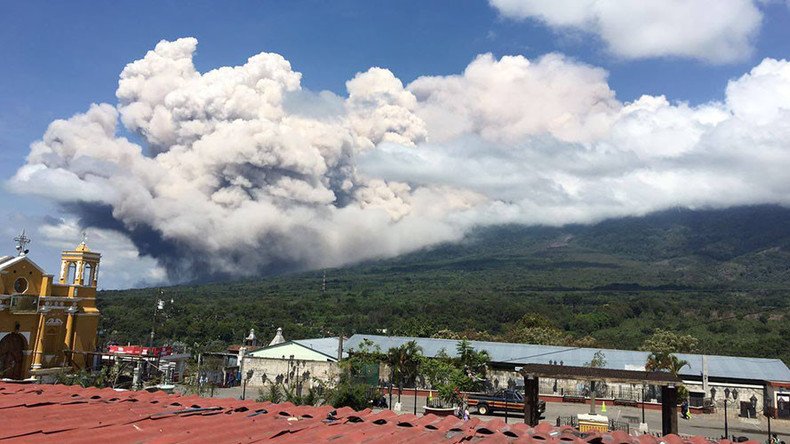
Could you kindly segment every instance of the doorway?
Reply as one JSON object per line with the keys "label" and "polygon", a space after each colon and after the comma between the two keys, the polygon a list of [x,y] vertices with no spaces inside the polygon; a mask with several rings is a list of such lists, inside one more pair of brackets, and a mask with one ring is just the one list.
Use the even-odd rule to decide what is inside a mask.
{"label": "doorway", "polygon": [[23,373],[24,351],[26,347],[26,341],[23,335],[16,332],[12,332],[3,337],[0,341],[0,378],[19,379],[23,379]]}

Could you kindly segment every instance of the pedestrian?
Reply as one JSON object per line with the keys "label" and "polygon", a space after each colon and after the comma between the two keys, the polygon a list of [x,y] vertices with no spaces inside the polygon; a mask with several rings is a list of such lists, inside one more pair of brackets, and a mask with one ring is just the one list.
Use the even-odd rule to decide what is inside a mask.
{"label": "pedestrian", "polygon": [[684,400],[681,405],[681,414],[682,418],[688,420],[690,419],[689,410],[689,404],[687,399],[684,399]]}

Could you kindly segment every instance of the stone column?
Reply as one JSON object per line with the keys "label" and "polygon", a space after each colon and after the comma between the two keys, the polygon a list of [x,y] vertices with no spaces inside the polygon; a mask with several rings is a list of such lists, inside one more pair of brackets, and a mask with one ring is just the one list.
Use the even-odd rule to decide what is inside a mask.
{"label": "stone column", "polygon": [[538,425],[540,417],[539,404],[539,380],[537,376],[525,376],[524,383],[525,388],[524,401],[524,422],[533,428]]}
{"label": "stone column", "polygon": [[92,281],[90,285],[95,287],[97,286],[99,269],[99,262],[97,262],[93,265],[92,270],[93,277],[92,275]]}
{"label": "stone column", "polygon": [[70,309],[67,316],[65,331],[64,343],[65,347],[69,352],[65,357],[65,364],[70,366],[72,361],[73,347],[74,316]]}
{"label": "stone column", "polygon": [[59,280],[60,283],[65,283],[67,276],[68,272],[69,262],[64,260],[63,259],[61,266],[61,268]]}
{"label": "stone column", "polygon": [[42,368],[43,348],[43,343],[45,332],[45,325],[46,321],[45,316],[43,313],[39,315],[39,322],[36,335],[32,367],[32,369],[38,369]]}
{"label": "stone column", "polygon": [[84,283],[84,265],[85,265],[84,261],[80,260],[77,264],[75,272],[75,279],[74,284],[79,285],[83,285]]}
{"label": "stone column", "polygon": [[662,386],[661,390],[662,398],[662,434],[665,435],[678,433],[677,402],[677,388],[674,386]]}

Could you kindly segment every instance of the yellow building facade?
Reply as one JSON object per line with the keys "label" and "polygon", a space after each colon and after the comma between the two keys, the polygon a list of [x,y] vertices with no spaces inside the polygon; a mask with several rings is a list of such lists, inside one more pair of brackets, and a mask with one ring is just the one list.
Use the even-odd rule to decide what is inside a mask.
{"label": "yellow building facade", "polygon": [[95,303],[100,254],[92,251],[83,242],[74,249],[62,252],[61,268],[57,279],[43,270],[27,256],[23,245],[17,257],[8,256],[0,257],[0,378],[18,379],[39,378],[74,369],[86,368],[87,354],[95,352],[99,312]]}

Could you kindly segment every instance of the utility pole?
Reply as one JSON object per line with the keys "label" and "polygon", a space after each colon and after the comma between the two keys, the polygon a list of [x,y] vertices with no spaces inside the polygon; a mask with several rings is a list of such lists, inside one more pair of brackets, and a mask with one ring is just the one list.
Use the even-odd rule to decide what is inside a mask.
{"label": "utility pole", "polygon": [[201,363],[202,353],[201,351],[198,355],[197,366],[197,372],[196,378],[197,376],[197,389],[198,395],[199,397],[202,393],[201,386],[202,381],[201,374]]}
{"label": "utility pole", "polygon": [[[149,347],[153,348],[154,344],[155,332],[157,313],[160,310],[164,309],[164,302],[161,298],[156,298],[154,308],[152,325],[149,342]],[[159,296],[161,297],[163,294],[163,289],[159,289]]]}
{"label": "utility pole", "polygon": [[418,391],[416,382],[415,380],[414,395],[414,415],[418,414],[417,413],[417,389]]}

